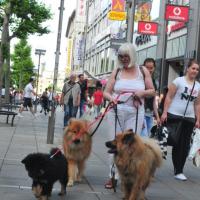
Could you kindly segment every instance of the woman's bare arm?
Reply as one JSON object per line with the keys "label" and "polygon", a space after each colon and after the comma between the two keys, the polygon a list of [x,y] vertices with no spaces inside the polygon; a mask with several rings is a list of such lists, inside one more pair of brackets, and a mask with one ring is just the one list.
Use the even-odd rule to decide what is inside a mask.
{"label": "woman's bare arm", "polygon": [[162,114],[161,119],[162,122],[166,121],[167,117],[167,114],[169,107],[170,106],[173,99],[176,93],[177,89],[176,85],[172,83],[169,87],[169,89],[167,95],[165,99],[164,105],[164,109]]}
{"label": "woman's bare arm", "polygon": [[106,85],[106,87],[103,94],[104,98],[105,98],[110,101],[113,101],[112,94],[114,85],[116,80],[115,81],[116,72],[117,74],[117,69],[115,69],[111,74],[111,75]]}

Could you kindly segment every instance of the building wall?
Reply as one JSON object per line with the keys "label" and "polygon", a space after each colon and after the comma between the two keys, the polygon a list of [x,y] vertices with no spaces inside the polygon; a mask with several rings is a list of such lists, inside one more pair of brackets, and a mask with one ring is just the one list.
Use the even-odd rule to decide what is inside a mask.
{"label": "building wall", "polygon": [[113,21],[108,19],[107,15],[111,8],[111,0],[93,0],[95,1],[90,1],[89,5],[88,18],[88,26],[86,42],[86,47],[85,62],[84,69],[93,75],[100,77],[104,74],[112,71],[115,66],[116,52],[115,48],[111,47],[111,39],[120,39],[126,36],[123,30],[123,26],[126,21]]}

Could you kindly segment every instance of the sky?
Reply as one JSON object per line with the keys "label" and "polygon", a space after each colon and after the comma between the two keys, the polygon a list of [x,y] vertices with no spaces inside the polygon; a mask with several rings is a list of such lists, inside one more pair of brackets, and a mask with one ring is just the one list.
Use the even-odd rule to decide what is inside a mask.
{"label": "sky", "polygon": [[[35,55],[35,49],[43,49],[47,50],[45,56],[41,56],[41,63],[46,63],[45,71],[46,70],[53,70],[55,65],[55,55],[57,39],[58,26],[59,16],[59,11],[58,9],[60,5],[60,0],[39,0],[44,3],[45,3],[46,6],[51,8],[53,15],[52,19],[48,21],[45,23],[49,28],[51,32],[42,36],[30,36],[28,42],[32,47],[32,58],[37,69],[38,63],[38,55]],[[76,0],[65,0],[65,6],[64,4],[65,9],[63,15],[62,35],[61,40],[61,47],[60,51],[61,53],[59,63],[59,70],[65,69],[66,65],[66,44],[67,39],[65,36],[66,31],[67,27],[68,19],[75,8],[76,6]]]}

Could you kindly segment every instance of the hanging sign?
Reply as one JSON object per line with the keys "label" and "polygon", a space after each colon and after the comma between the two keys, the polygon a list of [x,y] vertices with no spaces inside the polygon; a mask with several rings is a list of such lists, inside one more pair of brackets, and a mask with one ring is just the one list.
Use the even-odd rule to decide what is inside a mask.
{"label": "hanging sign", "polygon": [[167,4],[166,7],[165,18],[166,20],[175,21],[188,22],[189,18],[189,6],[183,6],[175,5]]}
{"label": "hanging sign", "polygon": [[138,32],[139,34],[152,35],[157,35],[158,31],[158,23],[154,22],[150,22],[140,21],[138,23]]}
{"label": "hanging sign", "polygon": [[108,14],[108,18],[111,20],[119,20],[117,21],[125,20],[126,18],[126,12],[124,12],[125,10],[125,0],[112,0],[112,3],[111,10]]}

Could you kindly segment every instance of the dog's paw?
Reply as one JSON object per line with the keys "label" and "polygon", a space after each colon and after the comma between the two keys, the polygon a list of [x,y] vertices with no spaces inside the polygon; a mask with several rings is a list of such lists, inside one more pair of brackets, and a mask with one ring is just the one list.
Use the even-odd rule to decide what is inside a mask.
{"label": "dog's paw", "polygon": [[74,185],[74,181],[73,180],[69,180],[67,184],[68,187],[72,187]]}
{"label": "dog's paw", "polygon": [[82,182],[82,178],[78,176],[76,180],[77,184],[78,183]]}

